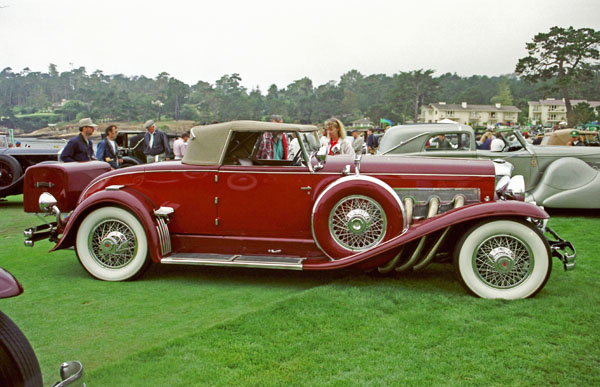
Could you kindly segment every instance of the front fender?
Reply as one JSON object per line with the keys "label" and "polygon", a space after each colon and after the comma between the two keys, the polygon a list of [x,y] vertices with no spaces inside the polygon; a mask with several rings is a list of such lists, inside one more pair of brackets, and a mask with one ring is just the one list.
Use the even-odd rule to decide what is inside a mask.
{"label": "front fender", "polygon": [[130,188],[125,187],[117,191],[100,191],[93,194],[80,203],[67,219],[61,238],[58,242],[50,251],[68,248],[74,246],[78,228],[81,222],[91,211],[104,206],[116,206],[129,211],[135,215],[141,223],[144,228],[149,244],[148,250],[153,261],[160,262],[161,255],[160,238],[157,229],[158,224],[153,211],[158,208],[146,197],[142,194]]}
{"label": "front fender", "polygon": [[530,193],[533,199],[539,205],[551,208],[600,208],[600,177],[600,173],[583,161],[576,158],[568,157],[556,160],[546,168],[543,176],[537,186]]}
{"label": "front fender", "polygon": [[467,222],[480,219],[507,218],[505,217],[548,219],[549,215],[541,208],[533,204],[517,201],[496,201],[492,202],[475,204],[451,210],[411,226],[405,233],[378,245],[372,249],[343,258],[324,263],[307,263],[303,264],[303,270],[322,270],[337,269],[351,266],[392,250],[417,239],[445,228]]}

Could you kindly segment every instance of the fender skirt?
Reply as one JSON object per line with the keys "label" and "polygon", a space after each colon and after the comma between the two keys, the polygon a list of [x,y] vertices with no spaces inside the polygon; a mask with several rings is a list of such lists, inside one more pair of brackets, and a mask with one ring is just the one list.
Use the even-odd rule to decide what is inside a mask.
{"label": "fender skirt", "polygon": [[100,191],[93,194],[80,203],[72,213],[68,216],[64,230],[60,239],[50,252],[74,246],[78,227],[87,214],[99,207],[108,206],[114,206],[122,208],[131,212],[136,216],[144,228],[148,241],[149,246],[148,250],[153,261],[160,262],[161,256],[160,238],[157,229],[158,224],[153,212],[157,208],[147,197],[136,191],[126,187],[117,191]]}
{"label": "fender skirt", "polygon": [[303,270],[320,270],[337,269],[351,266],[379,255],[422,237],[447,227],[478,219],[498,217],[510,217],[546,219],[550,216],[542,209],[533,204],[517,201],[496,201],[492,202],[473,204],[468,206],[457,208],[410,226],[406,232],[399,235],[366,251],[362,252],[340,259],[324,263],[303,263]]}

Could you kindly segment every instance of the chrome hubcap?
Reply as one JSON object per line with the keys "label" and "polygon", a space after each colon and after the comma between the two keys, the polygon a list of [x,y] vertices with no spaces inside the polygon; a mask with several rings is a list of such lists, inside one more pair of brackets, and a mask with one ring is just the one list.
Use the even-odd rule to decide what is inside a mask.
{"label": "chrome hubcap", "polygon": [[101,221],[92,228],[88,241],[88,247],[92,256],[97,262],[106,267],[115,269],[123,267],[130,263],[135,256],[137,251],[137,240],[132,230],[127,224],[115,219],[111,219]]}
{"label": "chrome hubcap", "polygon": [[337,244],[348,250],[355,251],[364,251],[376,245],[384,238],[387,226],[387,222],[383,208],[374,200],[368,197],[360,195],[354,195],[342,199],[334,206],[330,214],[329,221],[330,232]]}
{"label": "chrome hubcap", "polygon": [[533,270],[533,256],[528,246],[522,241],[514,236],[504,235],[499,235],[488,238],[478,246],[473,256],[473,267],[478,277],[486,284],[493,287],[506,289],[515,287],[527,279]]}
{"label": "chrome hubcap", "polygon": [[346,217],[348,219],[347,226],[350,231],[355,234],[360,234],[364,232],[368,226],[371,220],[371,217],[368,212],[362,209],[357,209],[350,211]]}

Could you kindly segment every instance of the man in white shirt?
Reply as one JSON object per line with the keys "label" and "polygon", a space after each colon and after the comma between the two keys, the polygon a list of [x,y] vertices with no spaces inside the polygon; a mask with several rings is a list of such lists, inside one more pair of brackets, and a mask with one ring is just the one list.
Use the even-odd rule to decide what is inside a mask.
{"label": "man in white shirt", "polygon": [[174,141],[173,146],[173,151],[175,156],[175,160],[181,160],[183,157],[185,153],[187,146],[187,142],[189,138],[189,134],[188,132],[184,132],[181,136],[181,137]]}

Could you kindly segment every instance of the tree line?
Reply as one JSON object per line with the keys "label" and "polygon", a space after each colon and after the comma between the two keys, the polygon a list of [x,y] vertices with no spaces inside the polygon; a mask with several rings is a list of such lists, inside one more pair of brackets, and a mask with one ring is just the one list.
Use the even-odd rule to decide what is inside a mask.
{"label": "tree line", "polygon": [[[334,115],[346,122],[368,116],[377,123],[380,117],[403,123],[417,120],[422,105],[435,102],[482,104],[501,103],[505,105],[515,105],[522,110],[519,120],[525,123],[528,113],[528,101],[551,97],[596,100],[600,99],[600,69],[597,50],[590,53],[598,45],[599,35],[593,30],[584,36],[580,30],[553,28],[549,34],[537,34],[533,42],[526,45],[530,56],[520,59],[514,74],[499,76],[463,76],[447,73],[436,76],[433,69],[402,71],[391,75],[383,74],[365,75],[355,69],[341,75],[339,79],[316,86],[309,77],[299,79],[282,88],[274,84],[264,92],[258,88],[248,89],[242,85],[242,77],[237,73],[224,75],[213,83],[202,81],[189,85],[163,71],[154,78],[142,76],[109,75],[100,70],[89,73],[84,66],[59,73],[56,65],[49,64],[47,72],[36,72],[26,68],[18,72],[7,66],[0,73],[0,125],[30,130],[45,126],[49,122],[72,122],[85,116],[100,121],[142,121],[150,118],[157,119],[192,120],[199,123],[240,119],[264,120],[271,114],[281,114],[287,122],[318,123]],[[586,49],[565,51],[566,42],[578,40]],[[556,60],[543,69],[549,50],[556,54]],[[552,48],[547,45],[553,39],[557,40]],[[585,61],[591,57],[597,62]]]}

